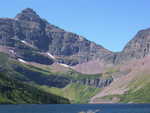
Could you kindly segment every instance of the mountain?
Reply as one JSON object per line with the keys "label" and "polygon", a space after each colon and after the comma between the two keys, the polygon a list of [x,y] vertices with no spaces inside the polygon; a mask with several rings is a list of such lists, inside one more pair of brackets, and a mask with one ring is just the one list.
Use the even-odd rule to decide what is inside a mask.
{"label": "mountain", "polygon": [[[108,50],[103,47],[92,42],[79,35],[66,31],[49,23],[45,20],[40,17],[34,10],[29,8],[25,9],[14,18],[10,19],[11,18],[0,18],[0,51],[4,51],[8,53],[11,51],[11,56],[16,58],[20,58],[26,61],[39,63],[42,64],[50,65],[54,63],[59,63],[66,64],[72,66],[76,66],[74,69],[80,72],[85,72],[88,68],[88,64],[90,68],[94,62],[99,62],[97,65],[98,68],[101,68],[108,64],[113,64],[111,65],[122,63],[131,59],[135,59],[142,58],[148,55],[149,51],[149,33],[150,29],[142,30],[129,42],[121,52],[115,53]],[[97,68],[94,73],[100,73]],[[84,70],[84,63],[87,67]]]}
{"label": "mountain", "polygon": [[116,53],[115,61],[114,63],[115,65],[110,69],[105,70],[108,76],[113,75],[114,81],[110,85],[106,87],[91,99],[90,103],[149,103],[150,101],[149,97],[150,93],[150,78],[149,80],[150,73],[149,69],[150,63],[150,55],[149,57],[150,51],[150,29],[145,29],[140,31],[139,31],[132,40],[129,41],[121,52]]}
{"label": "mountain", "polygon": [[122,52],[119,53],[116,57],[115,63],[120,63],[130,60],[144,58],[145,56],[149,56],[150,52],[149,49],[150,51],[150,29],[146,29],[139,31],[132,40],[129,41],[124,48]]}
{"label": "mountain", "polygon": [[[150,29],[140,30],[131,41],[130,40],[121,52],[113,52],[106,49],[102,46],[90,41],[83,37],[74,33],[69,32],[56,26],[51,24],[44,19],[43,19],[32,9],[29,8],[25,9],[14,18],[0,18],[0,91],[1,89],[0,98],[0,103],[13,103],[17,104],[22,103],[86,103],[90,102],[93,103],[102,103],[122,102],[129,103],[133,102],[135,103],[139,102],[141,103],[150,102],[149,97],[149,77],[150,73],[148,68],[150,59],[149,57],[150,49]],[[25,94],[21,93],[24,91],[26,92]],[[34,92],[30,89],[34,89]]]}
{"label": "mountain", "polygon": [[[102,73],[105,69],[106,68],[114,66],[120,64],[126,63],[126,62],[138,59],[142,59],[147,56],[149,56],[150,52],[150,29],[146,29],[139,31],[132,40],[131,40],[125,45],[124,49],[120,52],[114,52],[104,57],[106,58],[99,58],[105,62],[103,62],[102,62],[99,60],[92,60],[88,62],[83,63],[75,66],[74,69],[80,72],[87,73]],[[104,61],[108,61],[106,62]]]}
{"label": "mountain", "polygon": [[114,81],[108,86],[103,89],[98,93],[94,96],[92,97],[90,103],[149,103],[150,101],[150,73],[149,69],[150,63],[150,56],[147,56],[141,59],[136,59],[128,61],[125,62],[125,63],[117,65],[110,69],[107,69],[104,76],[108,76],[106,77],[113,75]]}
{"label": "mountain", "polygon": [[[6,19],[0,19],[0,37],[1,45],[5,45],[14,49],[16,56],[28,61],[32,61],[45,64],[52,64],[54,59],[57,62],[65,63],[65,64],[73,66],[74,65],[89,61],[93,59],[100,59],[112,53],[112,52],[106,49],[101,46],[89,41],[83,37],[73,33],[69,32],[68,32],[53,25],[48,23],[47,21],[41,18],[40,17],[40,16],[36,14],[36,12],[29,8],[28,8],[26,9],[25,9],[14,18],[12,19],[4,18]],[[46,56],[49,52],[49,55],[53,56],[55,56],[48,59],[41,57],[43,52]],[[38,56],[34,56],[31,54],[36,54],[40,57],[36,58]],[[42,62],[38,61],[39,58],[43,59]]]}
{"label": "mountain", "polygon": [[[105,78],[102,77],[101,74],[89,75],[79,73],[67,67],[63,67],[63,65],[56,64],[54,65],[46,65],[34,63],[26,62],[21,62],[9,56],[9,54],[4,53],[0,53],[0,91],[1,89],[0,98],[0,103],[19,104],[25,103],[36,104],[42,104],[59,103],[63,104],[68,103],[87,103],[91,97],[95,95],[100,89],[101,88],[106,86],[110,84],[113,80],[111,77]],[[7,89],[8,88],[11,90],[7,91]],[[33,89],[35,90],[30,90]],[[22,92],[24,91],[25,93]]]}

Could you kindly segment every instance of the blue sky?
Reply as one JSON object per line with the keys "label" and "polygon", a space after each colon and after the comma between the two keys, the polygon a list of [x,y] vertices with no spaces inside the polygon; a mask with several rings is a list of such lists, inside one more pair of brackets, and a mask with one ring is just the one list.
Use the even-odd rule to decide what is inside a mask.
{"label": "blue sky", "polygon": [[44,18],[49,21],[49,22],[62,28],[69,31],[74,32],[83,36],[90,40],[102,45],[103,46],[108,49],[114,51],[118,51],[122,50],[126,43],[136,34],[138,30],[144,29],[150,27],[150,0],[1,0],[0,11],[0,17],[13,17],[23,9],[29,7],[29,8],[33,8],[42,18]]}

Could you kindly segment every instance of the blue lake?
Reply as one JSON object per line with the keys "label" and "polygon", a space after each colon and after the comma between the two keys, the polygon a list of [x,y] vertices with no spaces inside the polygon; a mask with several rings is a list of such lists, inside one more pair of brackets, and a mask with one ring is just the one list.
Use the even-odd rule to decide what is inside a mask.
{"label": "blue lake", "polygon": [[53,104],[51,105],[0,105],[0,113],[82,113],[80,112],[85,113],[150,113],[150,104],[72,104],[68,105],[64,104],[59,104],[57,105]]}

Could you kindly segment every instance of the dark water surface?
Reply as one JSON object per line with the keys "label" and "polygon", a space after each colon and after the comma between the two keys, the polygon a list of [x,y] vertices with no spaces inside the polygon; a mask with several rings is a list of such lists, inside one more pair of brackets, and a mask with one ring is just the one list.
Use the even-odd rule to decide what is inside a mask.
{"label": "dark water surface", "polygon": [[85,113],[150,113],[150,104],[94,104],[73,104],[67,105],[63,104],[59,104],[57,105],[54,104],[50,105],[0,105],[0,113],[82,113],[80,112]]}

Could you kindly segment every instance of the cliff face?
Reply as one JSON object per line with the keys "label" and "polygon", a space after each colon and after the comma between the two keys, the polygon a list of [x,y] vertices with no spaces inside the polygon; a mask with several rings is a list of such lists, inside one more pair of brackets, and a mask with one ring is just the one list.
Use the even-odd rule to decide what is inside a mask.
{"label": "cliff face", "polygon": [[71,83],[76,83],[84,85],[93,86],[91,87],[101,88],[105,87],[109,85],[113,82],[113,78],[111,77],[107,79],[100,78],[92,79],[88,79],[76,80],[72,80]]}
{"label": "cliff face", "polygon": [[138,32],[132,40],[128,42],[126,46],[124,47],[123,51],[117,54],[116,53],[115,64],[120,63],[131,60],[136,59],[144,58],[145,56],[149,56],[150,52],[149,49],[150,51],[150,29],[144,29],[146,30],[142,30]]}
{"label": "cliff face", "polygon": [[86,62],[93,59],[101,58],[107,55],[111,54],[111,52],[101,46],[87,40],[83,37],[73,33],[69,32],[68,32],[53,25],[48,23],[47,21],[43,19],[38,15],[31,9],[27,8],[20,13],[13,19],[0,19],[0,44],[6,46],[15,48],[18,52],[17,55],[20,55],[21,51],[26,51],[24,50],[30,49],[30,51],[47,52],[57,57],[57,61],[63,63],[70,65],[75,65],[81,63]]}

